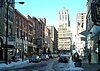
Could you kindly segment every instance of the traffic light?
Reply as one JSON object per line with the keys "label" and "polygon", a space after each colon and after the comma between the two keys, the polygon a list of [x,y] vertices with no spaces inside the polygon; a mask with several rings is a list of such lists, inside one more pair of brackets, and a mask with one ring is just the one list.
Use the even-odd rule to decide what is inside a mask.
{"label": "traffic light", "polygon": [[94,2],[92,3],[91,4],[91,15],[92,21],[93,21],[95,25],[99,25],[100,27],[100,2]]}

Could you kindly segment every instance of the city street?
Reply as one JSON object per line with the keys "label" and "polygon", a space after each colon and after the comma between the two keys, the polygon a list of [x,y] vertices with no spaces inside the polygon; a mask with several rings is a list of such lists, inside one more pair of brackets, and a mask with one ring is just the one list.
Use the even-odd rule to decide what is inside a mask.
{"label": "city street", "polygon": [[24,1],[16,0],[0,0],[0,71],[100,71],[100,0],[76,0],[78,1],[72,0],[22,0]]}
{"label": "city street", "polygon": [[51,60],[43,61],[42,61],[38,63],[30,63],[26,66],[18,68],[12,68],[8,70],[2,70],[5,71],[65,71],[74,70],[79,71],[83,71],[83,68],[79,67],[75,67],[74,62],[71,60],[70,59],[68,63],[62,63],[58,62],[58,59],[49,59]]}
{"label": "city street", "polygon": [[82,62],[82,67],[75,67],[74,62],[71,60],[70,59],[68,63],[62,63],[58,62],[58,59],[50,59],[46,61],[42,61],[38,63],[23,63],[23,65],[19,63],[18,64],[20,65],[13,66],[9,68],[1,69],[0,70],[1,71],[70,71],[68,70],[77,71],[98,71],[96,70],[100,69],[100,65],[96,64],[93,64],[93,63],[89,65],[87,61],[83,62],[85,61]]}

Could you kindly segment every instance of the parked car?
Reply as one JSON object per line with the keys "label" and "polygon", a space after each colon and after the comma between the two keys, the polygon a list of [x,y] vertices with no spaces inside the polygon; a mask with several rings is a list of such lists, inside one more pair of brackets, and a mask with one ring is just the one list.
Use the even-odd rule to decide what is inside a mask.
{"label": "parked car", "polygon": [[29,63],[34,62],[40,62],[41,60],[41,58],[37,55],[33,55],[33,56],[29,58]]}
{"label": "parked car", "polygon": [[16,58],[18,57],[12,56],[10,60],[8,61],[15,62],[19,61],[20,60]]}
{"label": "parked car", "polygon": [[64,56],[66,56],[69,60],[71,56],[71,54],[70,53],[61,53],[60,52],[59,57]]}
{"label": "parked car", "polygon": [[67,56],[60,56],[58,60],[59,62],[64,63],[68,63],[69,60]]}
{"label": "parked car", "polygon": [[50,60],[51,58],[52,60],[53,56],[52,54],[48,54]]}
{"label": "parked car", "polygon": [[41,60],[48,60],[49,58],[48,54],[42,54],[41,56]]}

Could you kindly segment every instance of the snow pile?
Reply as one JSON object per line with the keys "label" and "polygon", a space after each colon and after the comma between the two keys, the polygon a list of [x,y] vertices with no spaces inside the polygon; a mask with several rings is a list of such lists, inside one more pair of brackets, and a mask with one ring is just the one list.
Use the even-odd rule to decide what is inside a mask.
{"label": "snow pile", "polygon": [[26,66],[29,62],[28,60],[24,61],[23,62],[21,61],[15,62],[11,62],[11,63],[7,65],[8,64],[2,63],[0,65],[0,69],[6,70],[7,69],[18,68]]}
{"label": "snow pile", "polygon": [[71,60],[69,60],[68,64],[68,68],[75,68],[74,62]]}
{"label": "snow pile", "polygon": [[71,60],[70,60],[68,64],[68,68],[65,69],[65,71],[84,71],[84,69],[80,67],[75,67],[74,63],[76,63]]}

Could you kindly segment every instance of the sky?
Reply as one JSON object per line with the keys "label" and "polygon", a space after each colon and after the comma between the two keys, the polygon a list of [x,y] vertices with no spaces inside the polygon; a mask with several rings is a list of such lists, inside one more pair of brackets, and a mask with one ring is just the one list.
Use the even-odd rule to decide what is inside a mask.
{"label": "sky", "polygon": [[71,29],[72,33],[73,33],[76,27],[76,17],[77,13],[86,12],[86,0],[14,0],[17,2],[21,2],[22,1],[26,3],[22,5],[18,4],[15,5],[15,8],[18,9],[19,12],[26,16],[26,15],[30,15],[32,18],[33,16],[37,18],[42,18],[42,17],[46,18],[47,22],[47,24],[46,22],[47,26],[56,26],[54,27],[58,28],[58,21],[57,23],[58,13],[60,9],[61,11],[64,7],[68,10],[70,19],[71,27]]}

